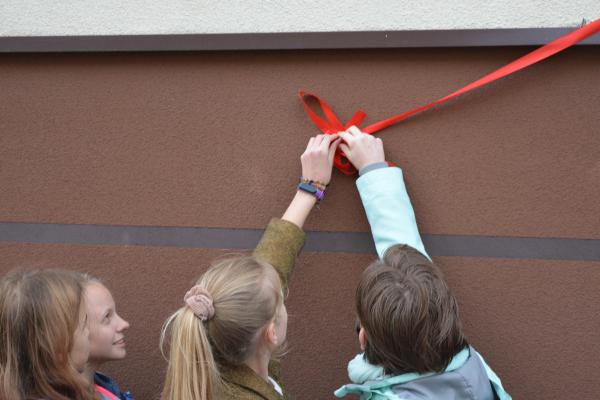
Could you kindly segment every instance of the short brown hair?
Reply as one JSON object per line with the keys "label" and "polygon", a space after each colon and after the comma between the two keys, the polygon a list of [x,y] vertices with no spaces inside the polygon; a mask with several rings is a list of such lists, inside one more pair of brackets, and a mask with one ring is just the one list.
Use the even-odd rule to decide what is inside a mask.
{"label": "short brown hair", "polygon": [[410,372],[424,373],[429,372],[442,372],[450,362],[455,354],[467,345],[460,321],[457,302],[446,283],[441,270],[417,250],[407,245],[396,245],[389,248],[382,259],[371,264],[363,273],[356,292],[356,306],[359,319],[367,335],[365,358],[372,364],[383,366],[385,373],[395,375]]}

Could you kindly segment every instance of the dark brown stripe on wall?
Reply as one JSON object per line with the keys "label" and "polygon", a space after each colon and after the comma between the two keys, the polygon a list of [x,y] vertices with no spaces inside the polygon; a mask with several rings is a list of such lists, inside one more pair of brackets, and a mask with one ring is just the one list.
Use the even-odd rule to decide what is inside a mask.
{"label": "dark brown stripe on wall", "polygon": [[[395,48],[507,46],[525,46],[545,44],[577,28],[526,28],[504,29],[440,30],[331,32],[252,33],[206,34],[138,35],[71,36],[0,37],[0,52],[10,53],[29,52],[111,52],[134,51],[211,51],[234,50],[279,50],[302,49]],[[600,44],[600,35],[594,35],[580,43],[589,45]]]}
{"label": "dark brown stripe on wall", "polygon": [[[234,229],[191,227],[172,227],[59,224],[46,224],[7,222],[0,222],[0,241],[38,243],[52,243],[82,245],[154,246],[196,248],[251,249],[256,245],[262,233],[260,229]],[[437,235],[422,235],[427,248],[431,256],[479,257],[556,260],[600,261],[600,240],[553,238],[507,237],[456,235]],[[357,253],[374,253],[374,247],[370,234],[351,232],[308,232],[305,251]]]}

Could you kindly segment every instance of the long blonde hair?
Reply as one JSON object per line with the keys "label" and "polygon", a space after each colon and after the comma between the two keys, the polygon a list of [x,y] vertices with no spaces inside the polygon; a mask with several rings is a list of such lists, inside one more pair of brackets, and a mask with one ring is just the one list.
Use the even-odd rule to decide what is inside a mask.
{"label": "long blonde hair", "polygon": [[74,333],[78,327],[83,298],[83,289],[74,273],[55,269],[43,269],[26,272],[13,272],[0,280],[0,399],[22,400],[33,398],[42,398],[52,400],[85,400],[94,398],[93,390],[82,378],[70,360],[70,352],[74,344]]}
{"label": "long blonde hair", "polygon": [[239,257],[220,261],[213,265],[196,283],[206,289],[212,297],[215,312],[213,318],[203,321],[195,315],[189,307],[183,306],[165,321],[161,335],[161,349],[164,349],[166,334],[170,327],[171,334],[167,374],[161,400],[211,400],[217,398],[223,387],[219,370],[220,366],[241,366],[255,348],[259,334],[268,323],[274,320],[278,310],[283,304],[283,296],[278,274],[272,266],[253,257]]}

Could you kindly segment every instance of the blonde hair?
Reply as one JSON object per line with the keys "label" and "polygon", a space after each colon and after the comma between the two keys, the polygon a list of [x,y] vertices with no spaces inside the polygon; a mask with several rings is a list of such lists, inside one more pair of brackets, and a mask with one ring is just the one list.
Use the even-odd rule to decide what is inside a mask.
{"label": "blonde hair", "polygon": [[169,328],[171,332],[167,374],[161,400],[209,400],[217,398],[223,387],[219,370],[219,366],[237,366],[242,365],[258,343],[260,333],[265,325],[274,320],[278,310],[283,304],[283,297],[279,275],[272,266],[253,257],[238,257],[220,261],[210,267],[196,283],[206,289],[211,295],[215,312],[214,317],[204,322],[194,314],[189,307],[183,306],[165,321],[161,335],[161,349],[164,349],[166,333]]}
{"label": "blonde hair", "polygon": [[81,283],[85,290],[85,286],[89,284],[99,284],[105,286],[104,282],[99,278],[86,272],[75,272],[76,275],[79,279]]}
{"label": "blonde hair", "polygon": [[93,391],[80,375],[70,360],[70,352],[74,344],[74,334],[80,322],[80,315],[83,299],[83,289],[75,273],[54,269],[44,269],[25,272],[13,272],[0,280],[0,398],[19,400],[34,398],[42,398],[56,400],[85,400],[94,398]]}

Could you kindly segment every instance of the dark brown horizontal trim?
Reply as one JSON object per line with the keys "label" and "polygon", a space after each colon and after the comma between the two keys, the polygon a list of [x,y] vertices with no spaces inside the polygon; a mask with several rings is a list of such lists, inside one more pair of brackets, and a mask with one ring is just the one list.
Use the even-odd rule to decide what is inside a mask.
{"label": "dark brown horizontal trim", "polygon": [[[190,227],[125,226],[105,225],[55,224],[22,223],[18,222],[0,222],[0,242],[51,243],[58,244],[89,245],[149,246],[199,248],[250,249],[255,247],[264,231],[257,229],[237,229]],[[600,261],[600,240],[588,239],[505,237],[459,235],[422,235],[430,256],[482,257],[524,259]],[[305,251],[357,253],[375,253],[374,246],[370,233],[344,232],[307,232]]]}
{"label": "dark brown horizontal trim", "polygon": [[[201,34],[131,35],[85,36],[43,36],[21,37],[0,37],[0,52],[9,53],[50,52],[110,52],[139,51],[198,51],[326,49],[391,48],[462,47],[485,46],[524,46],[545,44],[575,29],[576,28],[517,28],[513,29],[434,30],[390,31],[269,33]],[[595,35],[581,42],[587,45],[600,44],[600,35]]]}

